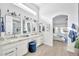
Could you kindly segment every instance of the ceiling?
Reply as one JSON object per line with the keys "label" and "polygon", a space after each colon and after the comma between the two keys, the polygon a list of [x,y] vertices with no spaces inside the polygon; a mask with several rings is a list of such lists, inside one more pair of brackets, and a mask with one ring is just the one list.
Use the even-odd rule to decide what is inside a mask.
{"label": "ceiling", "polygon": [[61,14],[66,13],[72,13],[73,12],[74,14],[73,10],[75,10],[74,5],[76,3],[35,3],[35,6],[36,4],[39,8],[39,12],[40,18],[44,19],[46,22],[51,23],[53,18],[54,17],[58,15],[59,14],[63,15]]}
{"label": "ceiling", "polygon": [[66,27],[67,25],[68,20],[68,16],[66,15],[57,15],[57,16],[53,18],[53,23],[54,27]]}

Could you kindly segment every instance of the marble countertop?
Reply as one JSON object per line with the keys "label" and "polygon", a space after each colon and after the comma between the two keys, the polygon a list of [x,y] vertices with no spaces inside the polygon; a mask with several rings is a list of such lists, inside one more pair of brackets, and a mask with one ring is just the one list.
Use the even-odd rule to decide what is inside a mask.
{"label": "marble countertop", "polygon": [[0,40],[0,46],[3,45],[4,45],[16,42],[25,40],[35,37],[42,36],[40,35],[31,35],[27,37],[22,37],[12,38],[8,39]]}

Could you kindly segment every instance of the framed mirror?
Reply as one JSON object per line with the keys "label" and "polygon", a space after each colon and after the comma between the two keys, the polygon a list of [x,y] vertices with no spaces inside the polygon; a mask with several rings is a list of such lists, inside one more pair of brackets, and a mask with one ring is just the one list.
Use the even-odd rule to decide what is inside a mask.
{"label": "framed mirror", "polygon": [[39,32],[41,33],[43,29],[41,28],[43,28],[42,25],[43,27],[42,23],[39,23]]}
{"label": "framed mirror", "polygon": [[20,34],[21,34],[21,19],[19,17],[8,15],[6,15],[5,28],[6,26],[6,35],[7,35]]}
{"label": "framed mirror", "polygon": [[29,21],[27,24],[27,29],[30,34],[31,31],[31,27],[30,29],[31,26]]}
{"label": "framed mirror", "polygon": [[39,24],[39,32],[41,32],[41,26]]}
{"label": "framed mirror", "polygon": [[26,23],[24,19],[23,21],[23,33],[27,33],[26,27]]}
{"label": "framed mirror", "polygon": [[25,19],[24,21],[23,19],[23,34],[31,33],[31,21]]}
{"label": "framed mirror", "polygon": [[13,20],[13,34],[20,34],[21,32],[21,22],[16,20]]}
{"label": "framed mirror", "polygon": [[36,32],[37,25],[36,22],[32,21],[32,32]]}
{"label": "framed mirror", "polygon": [[45,26],[42,26],[42,31],[45,32]]}

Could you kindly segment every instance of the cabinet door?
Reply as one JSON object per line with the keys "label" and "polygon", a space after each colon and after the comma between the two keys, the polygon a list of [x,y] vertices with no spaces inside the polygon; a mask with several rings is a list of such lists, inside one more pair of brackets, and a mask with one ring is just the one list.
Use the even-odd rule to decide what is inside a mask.
{"label": "cabinet door", "polygon": [[11,49],[7,49],[3,50],[3,56],[16,56],[16,48],[9,48]]}
{"label": "cabinet door", "polygon": [[5,56],[16,56],[16,44],[14,43],[15,44],[11,44],[5,45],[1,47],[2,49],[2,55]]}
{"label": "cabinet door", "polygon": [[36,37],[36,39],[37,47],[41,45],[43,42],[43,37],[41,35],[40,37]]}
{"label": "cabinet door", "polygon": [[27,53],[28,51],[28,45],[26,40],[24,41],[18,42],[17,47],[17,56],[21,56]]}

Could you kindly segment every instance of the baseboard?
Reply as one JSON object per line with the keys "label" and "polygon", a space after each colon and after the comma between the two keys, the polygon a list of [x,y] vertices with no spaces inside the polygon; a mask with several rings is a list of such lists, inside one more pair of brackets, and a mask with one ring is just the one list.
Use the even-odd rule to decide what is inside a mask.
{"label": "baseboard", "polygon": [[62,40],[55,40],[53,41],[64,42],[63,40]]}
{"label": "baseboard", "polygon": [[67,48],[67,50],[68,52],[75,53],[75,51],[71,49]]}

